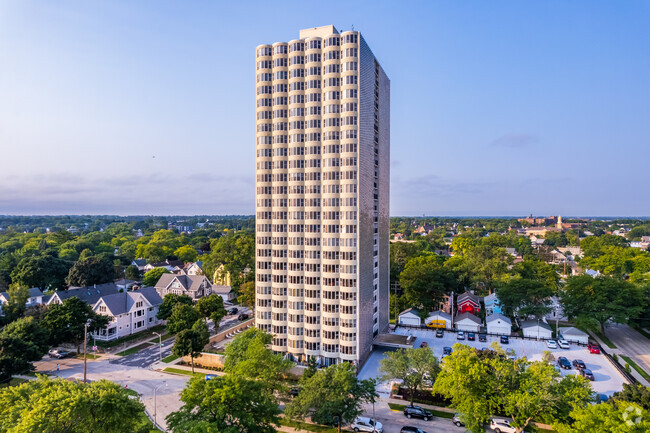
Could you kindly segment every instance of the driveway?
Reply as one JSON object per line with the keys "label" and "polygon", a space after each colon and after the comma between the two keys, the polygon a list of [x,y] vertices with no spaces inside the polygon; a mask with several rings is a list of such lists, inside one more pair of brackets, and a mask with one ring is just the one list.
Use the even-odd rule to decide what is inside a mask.
{"label": "driveway", "polygon": [[605,328],[607,337],[620,349],[622,353],[629,356],[647,372],[650,373],[650,340],[638,332],[627,325],[617,324],[612,324]]}

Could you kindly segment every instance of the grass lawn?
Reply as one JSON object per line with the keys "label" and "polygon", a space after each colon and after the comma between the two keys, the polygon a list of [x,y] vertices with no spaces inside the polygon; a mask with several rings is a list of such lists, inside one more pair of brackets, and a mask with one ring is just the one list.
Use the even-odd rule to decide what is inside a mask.
{"label": "grass lawn", "polygon": [[172,354],[162,359],[162,362],[167,363],[171,362],[179,358],[178,356]]}
{"label": "grass lawn", "polygon": [[[280,425],[290,427],[295,429],[299,429],[313,432],[324,433],[335,433],[338,431],[336,427],[331,427],[314,424],[303,422],[292,421],[284,419],[280,419]],[[348,432],[350,430],[343,429],[342,431]]]}
{"label": "grass lawn", "polygon": [[[98,355],[94,355],[90,353],[87,354],[87,359],[97,359],[101,357]],[[76,358],[79,359],[83,360],[84,356],[83,353],[81,354],[76,355]]]}
{"label": "grass lawn", "polygon": [[626,356],[620,354],[620,358],[624,359],[627,363],[643,377],[647,380],[650,381],[650,374],[649,374],[639,366],[630,358]]}
{"label": "grass lawn", "polygon": [[102,341],[96,341],[96,343],[99,347],[108,348],[113,347],[141,338],[145,338],[152,339],[154,336],[157,342],[159,338],[152,333],[154,332],[163,333],[163,331],[166,331],[166,325],[158,325],[147,330],[130,335],[119,339],[106,342]]}
{"label": "grass lawn", "polygon": [[[453,418],[453,413],[446,412],[433,409],[426,409],[429,410],[435,416],[442,418],[450,419]],[[393,403],[388,403],[389,406],[391,410],[402,412],[406,407],[406,405],[397,404]]]}
{"label": "grass lawn", "polygon": [[648,339],[650,339],[650,333],[647,332],[643,327],[636,325],[633,324],[632,327],[634,329],[640,333],[645,337]]}
{"label": "grass lawn", "polygon": [[118,356],[125,356],[133,354],[138,352],[143,349],[151,347],[151,344],[147,343],[143,343],[139,345],[126,350],[121,352],[117,353]]}
{"label": "grass lawn", "polygon": [[196,377],[205,377],[205,373],[198,373],[200,372],[192,373],[191,371],[187,370],[179,369],[169,367],[171,368],[165,368],[163,371],[165,372],[179,374],[191,376]]}

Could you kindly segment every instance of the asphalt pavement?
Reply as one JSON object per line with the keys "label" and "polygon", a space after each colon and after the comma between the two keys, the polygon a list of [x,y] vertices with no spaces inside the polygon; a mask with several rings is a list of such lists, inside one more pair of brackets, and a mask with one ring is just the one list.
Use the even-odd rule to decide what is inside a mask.
{"label": "asphalt pavement", "polygon": [[173,345],[174,337],[163,340],[162,350],[158,343],[152,344],[151,347],[143,349],[133,354],[121,357],[116,357],[108,361],[112,364],[114,364],[144,368],[148,368],[153,363],[170,355]]}
{"label": "asphalt pavement", "polygon": [[[620,353],[629,356],[642,368],[650,374],[650,340],[638,332],[627,325],[619,324],[610,324],[605,329],[606,336],[620,349]],[[614,349],[612,352],[616,352]]]}

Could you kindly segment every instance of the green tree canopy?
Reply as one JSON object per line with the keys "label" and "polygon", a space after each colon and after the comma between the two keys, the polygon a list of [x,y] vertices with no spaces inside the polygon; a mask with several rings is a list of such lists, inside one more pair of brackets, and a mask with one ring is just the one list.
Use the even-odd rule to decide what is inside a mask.
{"label": "green tree canopy", "polygon": [[162,275],[170,272],[166,268],[161,267],[152,269],[144,274],[143,280],[142,282],[144,286],[155,286],[158,281]]}
{"label": "green tree canopy", "polygon": [[16,266],[11,274],[11,280],[15,283],[25,287],[37,287],[42,290],[49,289],[61,289],[66,287],[65,279],[68,273],[70,267],[69,263],[61,259],[47,255],[33,256],[22,259]]}
{"label": "green tree canopy", "polygon": [[158,310],[157,318],[161,320],[167,320],[171,316],[174,305],[181,304],[193,306],[193,302],[192,298],[187,295],[179,295],[171,293],[164,296],[163,301]]}
{"label": "green tree canopy", "polygon": [[173,334],[178,333],[183,330],[187,330],[191,328],[196,321],[200,319],[199,314],[194,307],[182,303],[178,303],[172,308],[172,312],[167,321],[167,328],[169,332]]}
{"label": "green tree canopy", "polygon": [[184,262],[194,262],[197,260],[198,254],[195,248],[189,245],[185,245],[178,248],[174,251],[174,255],[178,257],[178,259]]}
{"label": "green tree canopy", "polygon": [[125,276],[128,280],[129,279],[136,281],[140,281],[141,275],[140,271],[137,266],[133,265],[130,265],[126,267],[125,272]]}
{"label": "green tree canopy", "polygon": [[80,345],[84,338],[85,324],[89,322],[88,332],[93,332],[105,328],[109,320],[108,316],[96,314],[90,305],[76,297],[72,297],[64,300],[62,304],[55,303],[50,305],[41,323],[49,332],[50,336],[50,343],[57,344],[64,342],[72,343],[76,345],[78,354],[80,351]]}
{"label": "green tree canopy", "polygon": [[453,272],[449,269],[443,266],[444,260],[443,258],[434,254],[416,257],[408,261],[404,269],[400,275],[400,284],[404,292],[404,296],[409,305],[418,308],[423,308],[426,312],[435,310],[443,299],[444,295],[454,289],[456,284]]}
{"label": "green tree canopy", "polygon": [[0,333],[0,380],[4,381],[8,379],[14,374],[25,374],[33,368],[32,363],[34,361],[40,360],[47,351],[49,347],[49,337],[47,331],[37,323],[33,317],[26,317],[15,320],[4,327]]}
{"label": "green tree canopy", "polygon": [[201,317],[207,319],[209,318],[213,320],[215,329],[219,329],[219,324],[221,320],[227,313],[224,307],[222,297],[214,293],[203,297],[198,300],[195,307]]}
{"label": "green tree canopy", "polygon": [[553,426],[558,433],[645,433],[650,431],[650,412],[633,403],[615,400],[612,404],[608,402],[594,405],[589,405],[576,407],[571,413],[572,422],[558,423]]}
{"label": "green tree canopy", "polygon": [[554,295],[554,291],[547,286],[541,281],[537,279],[519,278],[513,278],[506,283],[502,283],[496,290],[497,295],[505,314],[512,317],[516,315],[523,318],[534,317],[540,318],[552,311],[550,296]]}
{"label": "green tree canopy", "polygon": [[383,375],[381,380],[399,379],[409,391],[410,399],[410,403],[413,404],[415,393],[426,385],[431,386],[440,370],[438,359],[433,355],[433,351],[428,347],[416,348],[400,349],[396,351],[386,352],[386,357],[380,360],[380,371]]}
{"label": "green tree canopy", "polygon": [[640,406],[644,409],[650,411],[650,388],[647,387],[640,384],[632,385],[625,383],[623,385],[623,390],[618,392],[614,393],[613,398],[617,400],[638,404]]}
{"label": "green tree canopy", "polygon": [[116,276],[115,270],[112,259],[103,255],[101,256],[93,256],[81,261],[77,261],[70,270],[66,279],[66,283],[70,286],[86,287],[95,284],[101,284],[113,281]]}
{"label": "green tree canopy", "polygon": [[176,336],[172,349],[172,353],[176,356],[181,357],[189,355],[191,359],[192,371],[194,374],[194,358],[199,356],[204,347],[209,343],[209,333],[207,327],[204,322],[198,320],[195,325],[190,329],[181,330]]}

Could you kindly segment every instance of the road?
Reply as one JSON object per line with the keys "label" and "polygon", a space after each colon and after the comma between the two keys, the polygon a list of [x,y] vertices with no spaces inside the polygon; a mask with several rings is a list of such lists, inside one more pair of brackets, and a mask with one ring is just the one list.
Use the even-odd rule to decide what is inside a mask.
{"label": "road", "polygon": [[144,349],[136,353],[122,357],[116,357],[108,361],[112,364],[144,368],[148,368],[153,363],[170,355],[173,344],[174,337],[163,340],[162,352],[160,349],[158,343],[152,344],[150,348]]}
{"label": "road", "polygon": [[618,324],[612,324],[605,328],[607,337],[611,339],[614,344],[625,354],[629,356],[646,371],[650,373],[650,341],[640,333],[626,325]]}

